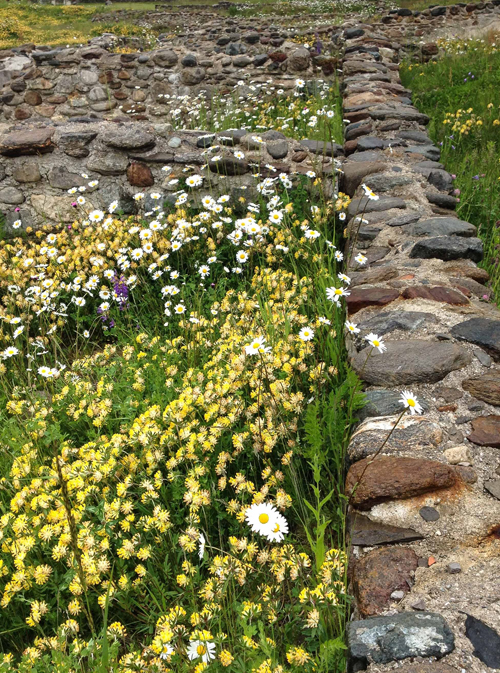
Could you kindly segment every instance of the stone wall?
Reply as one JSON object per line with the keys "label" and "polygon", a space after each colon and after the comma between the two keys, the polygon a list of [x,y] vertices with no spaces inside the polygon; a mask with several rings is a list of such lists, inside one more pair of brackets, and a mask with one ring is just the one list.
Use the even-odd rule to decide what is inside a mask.
{"label": "stone wall", "polygon": [[[500,528],[500,313],[489,300],[488,274],[476,264],[482,259],[482,244],[474,226],[457,218],[452,176],[439,161],[440,152],[426,133],[428,118],[411,105],[411,93],[402,89],[398,68],[402,19],[372,25],[352,26],[345,31],[344,86],[345,152],[342,189],[353,197],[348,213],[351,247],[367,256],[367,266],[351,265],[351,293],[347,299],[349,318],[362,331],[348,340],[352,364],[365,385],[368,401],[349,446],[346,492],[350,497],[351,586],[355,597],[353,621],[348,626],[351,671],[418,673],[480,673],[500,667],[499,626]],[[423,415],[401,415],[401,391],[410,390],[422,404]],[[376,333],[388,349],[382,353],[367,346],[366,333]],[[363,183],[377,193],[378,200],[367,198]]]}
{"label": "stone wall", "polygon": [[[173,203],[180,188],[179,179],[194,174],[202,174],[207,189],[249,198],[258,198],[255,189],[257,182],[251,175],[258,171],[263,178],[273,174],[265,165],[271,163],[277,171],[295,175],[313,170],[319,174],[333,172],[332,156],[342,153],[342,146],[311,140],[295,141],[276,131],[268,131],[259,136],[263,142],[255,141],[256,134],[240,129],[214,134],[198,131],[173,132],[169,124],[123,123],[101,121],[92,123],[70,122],[61,124],[27,125],[5,129],[0,138],[0,210],[6,215],[7,233],[12,233],[12,224],[20,219],[24,228],[73,221],[77,215],[72,205],[80,194],[87,200],[80,210],[79,216],[96,208],[105,209],[116,199],[120,212],[133,213],[137,209],[133,195],[140,191],[159,192]],[[71,195],[67,191],[75,187],[84,188],[84,192]],[[148,196],[145,204],[148,211],[154,205]],[[244,158],[235,158],[234,151],[243,152]],[[201,196],[207,192],[196,190]]]}

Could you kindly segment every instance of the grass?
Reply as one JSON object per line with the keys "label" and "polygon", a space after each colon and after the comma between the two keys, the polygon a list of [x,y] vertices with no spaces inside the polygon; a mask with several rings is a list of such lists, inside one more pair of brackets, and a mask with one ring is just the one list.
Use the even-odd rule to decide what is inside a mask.
{"label": "grass", "polygon": [[485,245],[485,259],[482,264],[490,273],[491,285],[496,301],[500,303],[500,152],[500,51],[496,45],[497,35],[491,34],[486,40],[452,41],[443,43],[444,55],[437,60],[426,64],[408,63],[402,70],[403,84],[412,90],[414,102],[420,110],[431,116],[430,133],[433,140],[442,147],[442,161],[450,172],[456,175],[455,185],[460,199],[457,211],[459,217],[476,225]]}
{"label": "grass", "polygon": [[[344,307],[328,299],[326,289],[342,287],[342,217],[350,199],[328,200],[334,177],[255,175],[252,189],[219,199],[209,170],[172,168],[167,172],[178,188],[176,205],[162,204],[127,218],[88,210],[84,199],[71,227],[58,227],[0,242],[1,333],[0,390],[0,601],[1,671],[42,673],[105,672],[191,673],[233,671],[237,673],[340,673],[345,670],[344,632],[350,603],[346,590],[344,458],[350,430],[360,403],[359,382],[348,366],[344,345]],[[342,121],[321,114],[321,134],[336,140]],[[257,122],[276,123],[280,110],[256,105]],[[287,129],[299,134],[312,113]],[[320,91],[315,106],[326,108]]]}

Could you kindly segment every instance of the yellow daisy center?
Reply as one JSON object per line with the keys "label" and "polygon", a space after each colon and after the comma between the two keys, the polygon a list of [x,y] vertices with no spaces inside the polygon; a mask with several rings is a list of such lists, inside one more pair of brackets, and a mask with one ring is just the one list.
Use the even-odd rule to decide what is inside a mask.
{"label": "yellow daisy center", "polygon": [[269,515],[265,513],[263,513],[259,515],[259,522],[262,524],[267,524],[269,520]]}
{"label": "yellow daisy center", "polygon": [[377,347],[380,345],[380,342],[377,340],[373,340],[373,344],[376,348]]}
{"label": "yellow daisy center", "polygon": [[199,656],[201,656],[205,654],[206,652],[207,651],[205,646],[201,644],[197,646],[196,651]]}
{"label": "yellow daisy center", "polygon": [[280,529],[280,527],[278,523],[277,523],[274,529],[273,528],[273,532],[275,532],[275,533],[279,531]]}
{"label": "yellow daisy center", "polygon": [[342,290],[340,289],[336,289],[335,292],[335,294],[339,295],[342,294]]}
{"label": "yellow daisy center", "polygon": [[415,405],[415,400],[410,398],[408,398],[407,401],[408,405],[412,407],[416,406]]}

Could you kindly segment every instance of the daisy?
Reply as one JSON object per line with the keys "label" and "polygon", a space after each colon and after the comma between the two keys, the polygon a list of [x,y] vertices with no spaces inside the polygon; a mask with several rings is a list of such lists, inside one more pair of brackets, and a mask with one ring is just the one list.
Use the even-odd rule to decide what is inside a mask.
{"label": "daisy", "polygon": [[301,340],[305,342],[312,340],[314,336],[314,330],[310,327],[305,327],[300,330],[299,335],[298,335]]}
{"label": "daisy", "polygon": [[108,212],[111,214],[117,209],[118,205],[118,201],[114,200],[116,201],[111,202],[108,208]]}
{"label": "daisy", "polygon": [[207,277],[210,273],[210,267],[207,265],[201,265],[198,270],[198,272],[202,277],[203,278]]}
{"label": "daisy", "polygon": [[371,200],[378,200],[379,196],[374,193],[366,184],[362,184],[362,188],[364,189],[365,195],[366,196]]}
{"label": "daisy", "polygon": [[215,643],[199,640],[193,640],[192,642],[191,640],[187,649],[187,654],[188,658],[192,661],[196,659],[201,657],[203,663],[207,663],[215,658],[215,651],[216,647]]}
{"label": "daisy", "polygon": [[333,302],[338,302],[342,296],[350,296],[350,292],[343,287],[337,288],[334,286],[332,287],[326,288],[326,294],[328,299]]}
{"label": "daisy", "polygon": [[409,409],[411,415],[419,414],[423,413],[423,409],[416,397],[412,392],[408,390],[404,390],[401,394],[401,398],[399,402],[404,405],[405,408]]}
{"label": "daisy", "polygon": [[338,250],[336,250],[336,252],[334,254],[335,259],[338,261],[342,261],[343,259],[343,253]]}
{"label": "daisy", "polygon": [[331,325],[331,321],[325,317],[321,316],[323,317],[319,317],[318,320],[319,323],[327,325]]}
{"label": "daisy", "polygon": [[299,88],[303,88],[305,85],[305,81],[301,79],[296,79],[295,82],[296,87]]}
{"label": "daisy", "polygon": [[159,656],[160,656],[161,659],[169,659],[170,656],[174,653],[174,649],[173,648],[170,644],[166,643],[162,645],[162,650]]}
{"label": "daisy", "polygon": [[369,343],[373,348],[377,348],[378,349],[380,353],[382,353],[387,350],[387,348],[384,343],[376,334],[372,333],[370,333],[364,337]]}
{"label": "daisy", "polygon": [[311,179],[316,177],[316,173],[313,171],[307,171],[306,174],[307,177],[311,178]]}
{"label": "daisy", "polygon": [[38,368],[38,374],[46,378],[49,378],[51,375],[51,369],[48,367],[46,366],[42,366]]}
{"label": "daisy", "polygon": [[234,153],[234,157],[238,159],[243,159],[245,158],[245,154],[241,151],[235,151]]}
{"label": "daisy", "polygon": [[340,212],[338,215],[339,219],[342,221],[344,221],[346,218],[346,213],[344,212]]}
{"label": "daisy", "polygon": [[251,343],[245,346],[245,350],[246,354],[251,355],[258,353],[268,352],[271,350],[270,347],[266,347],[265,344],[266,339],[263,337],[258,337],[253,339]]}
{"label": "daisy", "polygon": [[278,513],[274,521],[274,526],[267,536],[269,541],[274,542],[279,542],[283,541],[284,537],[288,532],[288,523],[283,515]]}
{"label": "daisy", "polygon": [[2,354],[1,354],[4,359],[12,357],[18,354],[19,350],[15,347],[13,346],[9,346],[4,350]]}
{"label": "daisy", "polygon": [[103,211],[99,210],[92,210],[88,217],[91,221],[95,222],[99,222],[103,219],[104,215]]}
{"label": "daisy", "polygon": [[186,310],[185,306],[183,304],[179,304],[174,307],[174,312],[179,315],[182,315]]}
{"label": "daisy", "polygon": [[199,544],[199,548],[198,552],[200,560],[201,559],[203,559],[204,554],[205,550],[206,540],[203,534],[203,533],[200,532],[198,540]]}
{"label": "daisy", "polygon": [[343,273],[338,273],[338,278],[344,282],[349,285],[351,281],[350,277]]}
{"label": "daisy", "polygon": [[83,196],[79,196],[76,201],[80,205],[84,205],[86,201],[84,197]]}
{"label": "daisy", "polygon": [[305,232],[305,237],[310,240],[314,240],[320,236],[321,235],[318,231],[310,229]]}
{"label": "daisy", "polygon": [[242,250],[241,250],[237,252],[236,257],[239,263],[243,263],[247,261],[248,257],[248,253]]}
{"label": "daisy", "polygon": [[350,332],[356,334],[357,334],[361,331],[360,330],[357,326],[358,325],[347,320],[345,323],[346,329]]}
{"label": "daisy", "polygon": [[282,221],[283,217],[283,213],[280,211],[276,210],[272,210],[269,215],[268,219],[270,222],[279,224]]}
{"label": "daisy", "polygon": [[358,264],[363,265],[367,262],[367,257],[365,256],[361,253],[359,253],[355,258],[355,260]]}
{"label": "daisy", "polygon": [[245,518],[252,531],[260,534],[266,537],[273,531],[279,512],[273,504],[265,503],[254,504],[247,508],[245,514]]}
{"label": "daisy", "polygon": [[133,198],[134,200],[139,201],[143,199],[144,199],[145,196],[144,193],[138,193],[133,196]]}

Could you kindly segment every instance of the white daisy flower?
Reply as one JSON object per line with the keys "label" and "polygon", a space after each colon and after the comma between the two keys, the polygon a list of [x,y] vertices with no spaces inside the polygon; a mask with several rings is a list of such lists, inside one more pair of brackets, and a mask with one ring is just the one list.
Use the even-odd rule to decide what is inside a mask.
{"label": "white daisy flower", "polygon": [[216,647],[215,643],[207,641],[198,640],[194,640],[189,643],[187,650],[187,657],[192,661],[201,657],[202,662],[207,663],[214,659],[216,655],[215,653]]}
{"label": "white daisy flower", "polygon": [[308,326],[301,329],[298,336],[302,341],[306,342],[311,341],[314,337],[314,330],[310,327]]}
{"label": "white daisy flower", "polygon": [[399,402],[404,405],[405,408],[409,409],[411,415],[419,414],[423,413],[423,409],[416,397],[412,392],[408,390],[404,390],[401,394],[401,398]]}
{"label": "white daisy flower", "polygon": [[377,348],[378,349],[380,353],[382,353],[387,350],[387,348],[382,340],[376,334],[372,333],[370,333],[364,337],[369,343],[373,348]]}
{"label": "white daisy flower", "polygon": [[357,326],[357,324],[351,322],[347,320],[346,319],[345,325],[347,330],[352,333],[357,334],[361,331],[360,330]]}

